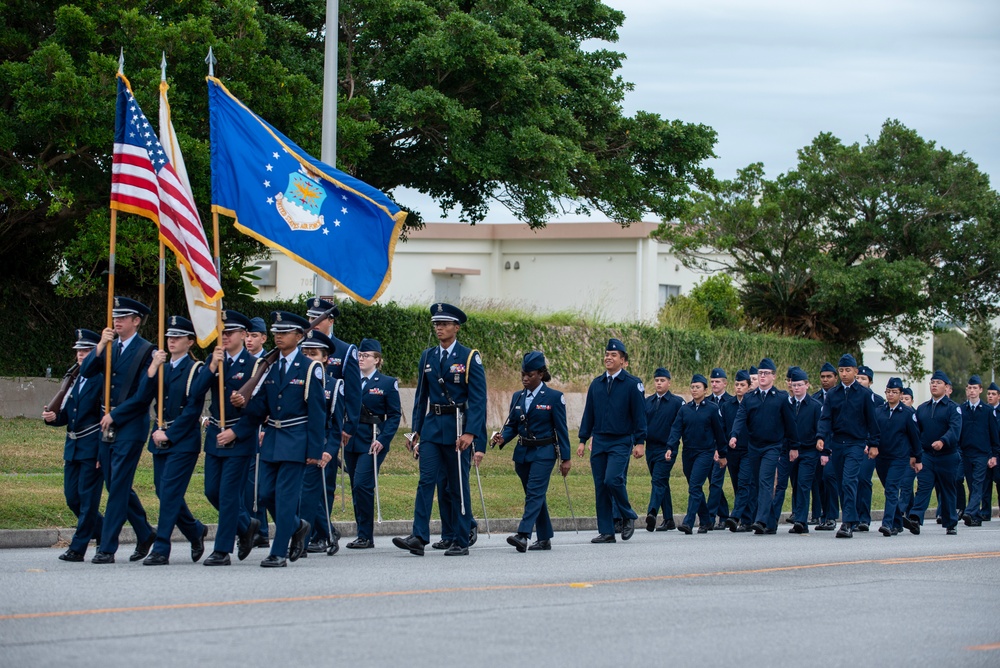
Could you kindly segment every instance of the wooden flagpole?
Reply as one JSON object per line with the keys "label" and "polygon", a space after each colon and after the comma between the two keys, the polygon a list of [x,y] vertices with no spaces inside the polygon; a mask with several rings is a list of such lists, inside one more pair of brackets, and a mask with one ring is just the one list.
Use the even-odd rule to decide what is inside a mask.
{"label": "wooden flagpole", "polygon": [[[225,407],[227,399],[225,392],[225,380],[224,363],[226,354],[224,351],[223,360],[218,371],[219,393],[219,429],[220,433],[226,429]],[[219,217],[217,212],[213,211],[213,247],[216,270],[221,280],[221,269]],[[217,299],[216,304],[217,345],[222,346],[222,299]]]}
{"label": "wooden flagpole", "polygon": [[[165,349],[165,247],[161,236],[159,238],[159,277],[158,294],[159,304],[158,309],[159,313],[158,322],[158,346],[161,351]],[[157,417],[159,429],[164,430],[163,410],[164,392],[164,364],[158,368],[158,384]]]}
{"label": "wooden flagpole", "polygon": [[[115,291],[115,266],[117,210],[111,209],[109,252],[107,311],[107,328],[113,328],[114,295]],[[111,410],[111,386],[112,364],[112,350],[105,347],[105,377],[104,398],[105,414],[109,414]]]}

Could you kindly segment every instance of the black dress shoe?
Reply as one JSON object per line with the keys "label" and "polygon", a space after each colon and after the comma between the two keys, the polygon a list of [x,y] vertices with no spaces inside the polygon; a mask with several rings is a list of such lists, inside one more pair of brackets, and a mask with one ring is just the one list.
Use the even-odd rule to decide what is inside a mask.
{"label": "black dress shoe", "polygon": [[260,525],[259,519],[251,519],[245,532],[237,536],[238,549],[237,554],[238,560],[242,561],[249,555],[256,543],[257,535]]}
{"label": "black dress shoe", "polygon": [[656,527],[656,518],[655,514],[647,514],[645,519],[646,525],[646,529],[649,533],[655,531]]}
{"label": "black dress shoe", "polygon": [[111,564],[115,563],[115,554],[97,551],[91,561],[91,563],[96,564]]}
{"label": "black dress shoe", "polygon": [[946,531],[946,535],[957,535],[957,529],[953,527],[952,528],[948,528]]}
{"label": "black dress shoe", "polygon": [[726,528],[726,524],[724,520],[719,519],[715,525],[710,526],[710,530],[717,531],[721,531]]}
{"label": "black dress shoe", "polygon": [[471,547],[477,542],[479,533],[478,525],[474,524],[471,526],[468,546]]}
{"label": "black dress shoe", "polygon": [[709,531],[709,527],[705,524],[700,524],[697,530],[698,535],[699,534],[707,534]]}
{"label": "black dress shoe", "polygon": [[208,534],[208,527],[203,525],[203,529],[199,537],[191,543],[191,558],[193,562],[197,563],[203,555],[205,550],[205,540]]}
{"label": "black dress shoe", "polygon": [[145,558],[148,554],[157,537],[156,531],[153,531],[148,538],[147,541],[137,543],[135,550],[129,558],[131,562],[139,561]]}
{"label": "black dress shoe", "polygon": [[599,534],[596,538],[591,539],[591,543],[599,544],[602,543],[615,543],[617,538],[612,534]]}
{"label": "black dress shoe", "polygon": [[908,516],[904,515],[902,518],[902,522],[905,528],[915,535],[919,535],[921,528],[918,519]]}
{"label": "black dress shoe", "polygon": [[785,519],[785,523],[793,524],[795,521],[793,517],[789,517]]}
{"label": "black dress shoe", "polygon": [[270,555],[261,562],[261,567],[268,568],[287,567],[287,562],[286,558],[280,557],[274,555]]}
{"label": "black dress shoe", "polygon": [[901,529],[897,527],[893,527],[891,530],[892,537],[900,534],[901,533]]}
{"label": "black dress shoe", "polygon": [[160,554],[152,551],[143,561],[143,565],[150,566],[161,566],[169,564],[169,558],[165,555]]}
{"label": "black dress shoe", "polygon": [[725,528],[727,528],[732,532],[736,532],[738,525],[738,521],[734,518],[730,517],[725,520],[724,524]]}
{"label": "black dress shoe", "polygon": [[346,544],[347,549],[369,549],[374,548],[374,544],[372,540],[367,539],[363,538],[357,538],[357,539]]}
{"label": "black dress shoe", "polygon": [[675,530],[676,526],[675,522],[672,518],[670,519],[665,519],[661,524],[656,527],[656,531],[666,531]]}
{"label": "black dress shoe", "polygon": [[76,550],[68,549],[66,551],[58,556],[58,559],[69,562],[84,562],[84,554],[74,551]]}
{"label": "black dress shoe", "polygon": [[972,516],[967,513],[961,515],[960,519],[965,523],[965,525],[970,527],[973,526],[973,520]]}
{"label": "black dress shoe", "polygon": [[833,531],[836,527],[836,522],[833,520],[827,520],[816,527],[816,531]]}
{"label": "black dress shoe", "polygon": [[319,553],[326,551],[328,544],[325,538],[318,538],[309,542],[305,551],[312,554]]}
{"label": "black dress shoe", "polygon": [[432,548],[438,550],[446,550],[452,546],[453,541],[443,539],[436,542],[431,545]]}
{"label": "black dress shoe", "polygon": [[754,522],[751,526],[752,531],[756,535],[763,535],[767,528],[763,523],[759,522]]}
{"label": "black dress shoe", "polygon": [[746,524],[741,523],[734,532],[739,533],[743,533],[750,532],[751,530],[750,526]]}
{"label": "black dress shoe", "polygon": [[627,541],[634,535],[635,523],[634,519],[624,519],[622,522],[622,529],[621,533],[623,541]]}
{"label": "black dress shoe", "polygon": [[550,540],[546,539],[544,540],[538,540],[533,543],[528,547],[528,551],[544,551],[551,550],[551,545]]}
{"label": "black dress shoe", "polygon": [[892,529],[886,526],[880,526],[878,530],[882,535],[886,537],[890,537],[894,535]]}
{"label": "black dress shoe", "polygon": [[393,538],[392,541],[394,545],[401,549],[407,550],[412,554],[418,556],[424,556],[424,544],[422,540],[415,536],[411,535],[404,538],[398,537]]}
{"label": "black dress shoe", "polygon": [[453,544],[449,549],[444,552],[444,556],[465,556],[469,555],[469,548],[461,546],[457,544]]}
{"label": "black dress shoe", "polygon": [[868,523],[860,523],[855,527],[855,531],[863,532],[867,532],[871,529]]}
{"label": "black dress shoe", "polygon": [[969,525],[968,523],[968,526],[973,527],[981,527],[982,525],[982,520],[976,518],[975,517]]}
{"label": "black dress shoe", "polygon": [[310,523],[300,518],[300,524],[292,536],[289,551],[288,560],[293,562],[299,559],[305,552],[305,541],[311,529]]}
{"label": "black dress shoe", "polygon": [[837,538],[853,538],[853,529],[850,524],[845,522],[841,526],[836,535]]}
{"label": "black dress shoe", "polygon": [[812,517],[808,522],[807,525],[811,525],[814,526],[821,524],[821,522],[819,518]]}
{"label": "black dress shoe", "polygon": [[935,519],[936,523],[938,524],[942,524],[942,518],[939,516],[938,515]]}
{"label": "black dress shoe", "polygon": [[213,551],[209,557],[205,559],[204,566],[227,566],[231,565],[231,559],[228,553],[217,551]]}
{"label": "black dress shoe", "polygon": [[798,534],[805,534],[809,533],[808,526],[800,522],[795,522],[791,528],[789,529],[789,533]]}
{"label": "black dress shoe", "polygon": [[525,553],[527,550],[529,537],[521,534],[517,534],[508,536],[506,540],[508,544],[514,547],[520,553]]}
{"label": "black dress shoe", "polygon": [[270,548],[270,542],[267,536],[259,534],[254,538],[253,543],[254,548]]}
{"label": "black dress shoe", "polygon": [[623,528],[623,524],[621,519],[615,519],[614,522],[614,531],[617,535],[621,533]]}
{"label": "black dress shoe", "polygon": [[333,556],[339,551],[340,547],[339,542],[340,536],[339,532],[335,531],[334,536],[332,540],[328,541],[327,546],[326,552],[328,556]]}
{"label": "black dress shoe", "polygon": [[769,527],[765,529],[765,535],[775,535],[776,533],[776,528],[771,528]]}
{"label": "black dress shoe", "polygon": [[683,523],[677,527],[678,531],[686,535],[692,535],[692,528],[687,525]]}

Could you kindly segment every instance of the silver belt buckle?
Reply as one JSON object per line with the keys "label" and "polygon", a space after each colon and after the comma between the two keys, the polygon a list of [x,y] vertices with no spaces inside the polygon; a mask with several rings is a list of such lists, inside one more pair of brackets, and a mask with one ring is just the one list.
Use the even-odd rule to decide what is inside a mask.
{"label": "silver belt buckle", "polygon": [[275,428],[280,429],[281,427],[281,420],[273,420],[271,425]]}
{"label": "silver belt buckle", "polygon": [[77,440],[77,436],[76,432],[72,431],[68,431],[70,432],[67,432],[67,437],[71,440]]}

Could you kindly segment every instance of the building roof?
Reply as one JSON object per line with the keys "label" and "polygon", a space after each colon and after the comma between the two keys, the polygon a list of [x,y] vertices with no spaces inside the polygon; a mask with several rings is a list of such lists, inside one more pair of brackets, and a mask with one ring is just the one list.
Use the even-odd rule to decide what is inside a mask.
{"label": "building roof", "polygon": [[654,222],[638,222],[625,227],[613,222],[581,222],[579,223],[554,223],[540,229],[534,230],[523,224],[484,224],[470,225],[462,223],[427,223],[423,229],[409,232],[408,236],[414,240],[425,239],[511,240],[528,239],[565,239],[648,238],[651,233],[656,230],[659,224]]}

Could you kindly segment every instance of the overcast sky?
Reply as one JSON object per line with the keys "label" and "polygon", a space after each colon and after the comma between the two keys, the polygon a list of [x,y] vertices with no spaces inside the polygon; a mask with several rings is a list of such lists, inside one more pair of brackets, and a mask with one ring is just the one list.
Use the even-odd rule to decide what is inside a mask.
{"label": "overcast sky", "polygon": [[[995,189],[1000,174],[1000,3],[993,0],[842,0],[831,2],[788,0],[605,0],[607,4],[626,13],[618,44],[601,45],[627,54],[621,75],[636,87],[625,99],[625,114],[645,110],[666,118],[708,124],[718,132],[717,159],[709,161],[719,178],[733,178],[737,169],[760,160],[771,177],[794,167],[797,150],[826,130],[848,143],[863,142],[866,136],[876,137],[884,120],[894,117],[940,146],[956,152],[964,151],[989,175]],[[421,210],[427,222],[458,219],[454,212],[446,219],[432,200],[415,193],[396,191],[402,202]],[[513,222],[513,217],[500,205],[493,208],[487,222]]]}

